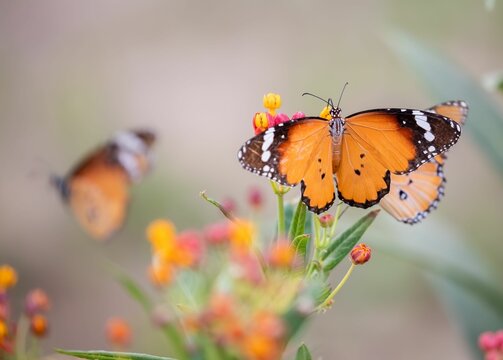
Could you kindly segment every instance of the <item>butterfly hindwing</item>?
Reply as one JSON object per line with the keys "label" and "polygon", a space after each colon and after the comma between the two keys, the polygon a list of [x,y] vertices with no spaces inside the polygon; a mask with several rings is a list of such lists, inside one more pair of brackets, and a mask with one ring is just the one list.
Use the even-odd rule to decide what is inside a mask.
{"label": "butterfly hindwing", "polygon": [[329,209],[332,205],[335,199],[335,191],[333,175],[331,145],[332,137],[326,136],[321,139],[315,157],[311,160],[306,172],[303,177],[301,189],[302,199],[310,211],[319,214]]}
{"label": "butterfly hindwing", "polygon": [[345,135],[342,140],[341,161],[336,172],[338,195],[341,200],[352,206],[367,208],[377,203],[389,190],[390,178],[390,172],[374,157],[373,153],[367,150],[357,141],[351,136]]}
{"label": "butterfly hindwing", "polygon": [[405,223],[414,224],[424,219],[429,212],[437,207],[438,203],[444,194],[445,178],[442,165],[443,159],[442,155],[438,155],[432,160],[424,164],[415,171],[405,175],[398,175],[392,174],[391,179],[390,192],[380,202],[381,207],[398,220]]}

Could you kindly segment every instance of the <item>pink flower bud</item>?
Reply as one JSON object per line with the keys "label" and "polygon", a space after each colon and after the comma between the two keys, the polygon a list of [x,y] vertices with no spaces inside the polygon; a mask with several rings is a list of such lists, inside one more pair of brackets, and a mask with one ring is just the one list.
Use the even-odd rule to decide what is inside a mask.
{"label": "pink flower bud", "polygon": [[305,113],[301,112],[296,112],[296,113],[292,115],[291,119],[294,120],[301,119],[299,118],[304,118],[306,117]]}
{"label": "pink flower bud", "polygon": [[256,210],[258,210],[262,207],[264,200],[263,194],[261,190],[260,189],[256,187],[251,187],[248,193],[248,202],[251,207]]}
{"label": "pink flower bud", "polygon": [[496,349],[498,346],[498,342],[496,337],[494,333],[488,331],[481,334],[480,335],[478,341],[479,347],[485,352]]}

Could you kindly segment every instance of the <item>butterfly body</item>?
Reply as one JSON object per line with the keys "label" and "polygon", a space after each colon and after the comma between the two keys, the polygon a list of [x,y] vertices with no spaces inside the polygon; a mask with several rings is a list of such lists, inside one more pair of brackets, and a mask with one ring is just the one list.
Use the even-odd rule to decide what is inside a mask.
{"label": "butterfly body", "polygon": [[144,130],[120,132],[106,143],[87,156],[64,177],[52,176],[51,182],[59,192],[63,201],[69,205],[74,215],[83,228],[93,237],[100,240],[108,238],[120,228],[124,222],[126,216],[129,199],[129,188],[131,183],[139,181],[147,173],[151,166],[150,149],[155,140],[155,136],[152,132]]}
{"label": "butterfly body", "polygon": [[302,198],[308,209],[316,213],[324,212],[334,203],[336,183],[339,198],[350,205],[365,208],[377,204],[389,191],[391,174],[405,174],[412,171],[430,159],[446,150],[458,140],[460,133],[459,124],[440,114],[421,110],[394,108],[368,110],[356,113],[344,118],[340,116],[341,110],[329,101],[331,118],[307,117],[283,123],[271,128],[249,140],[238,150],[238,159],[244,168],[256,174],[267,177],[284,185],[293,186],[301,184]]}

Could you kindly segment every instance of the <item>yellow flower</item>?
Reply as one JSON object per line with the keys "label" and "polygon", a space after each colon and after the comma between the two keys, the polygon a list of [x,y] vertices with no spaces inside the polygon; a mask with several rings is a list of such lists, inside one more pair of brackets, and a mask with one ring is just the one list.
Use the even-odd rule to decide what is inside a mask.
{"label": "yellow flower", "polygon": [[8,328],[5,322],[1,320],[0,321],[0,343],[8,334]]}
{"label": "yellow flower", "polygon": [[320,117],[329,120],[331,120],[331,116],[330,112],[331,108],[330,106],[325,106],[320,113]]}
{"label": "yellow flower", "polygon": [[175,226],[169,221],[160,219],[152,222],[148,226],[146,231],[148,239],[152,245],[154,253],[170,252],[174,246],[175,234]]}
{"label": "yellow flower", "polygon": [[13,286],[17,283],[17,274],[15,270],[11,266],[7,265],[3,265],[1,266],[0,267],[0,288],[1,290],[5,290]]}
{"label": "yellow flower", "polygon": [[255,227],[252,222],[240,219],[238,219],[231,223],[229,231],[231,244],[238,250],[248,250],[252,244],[255,233]]}
{"label": "yellow flower", "polygon": [[280,95],[272,93],[269,93],[263,96],[263,104],[265,108],[269,110],[270,115],[275,115],[276,111],[275,110],[281,107],[281,99]]}

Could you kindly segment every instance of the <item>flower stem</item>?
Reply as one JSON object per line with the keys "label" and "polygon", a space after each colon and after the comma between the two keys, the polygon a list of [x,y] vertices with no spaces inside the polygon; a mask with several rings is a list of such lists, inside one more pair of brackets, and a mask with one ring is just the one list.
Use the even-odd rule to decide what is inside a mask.
{"label": "flower stem", "polygon": [[316,309],[318,311],[322,310],[328,307],[332,300],[335,296],[340,290],[342,288],[349,278],[356,264],[352,263],[351,266],[341,281],[337,286],[329,295]]}
{"label": "flower stem", "polygon": [[278,199],[278,238],[283,237],[286,233],[285,213],[284,210],[284,195],[289,189],[290,188],[285,189],[280,185],[272,181],[271,182],[271,186]]}
{"label": "flower stem", "polygon": [[23,360],[27,359],[26,348],[27,339],[29,330],[29,322],[28,318],[24,315],[22,315],[19,320],[17,326],[15,346],[16,359]]}

